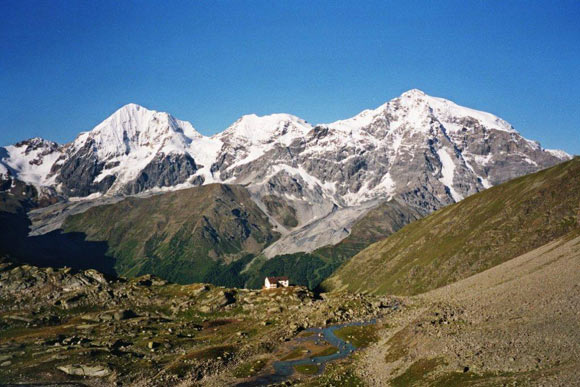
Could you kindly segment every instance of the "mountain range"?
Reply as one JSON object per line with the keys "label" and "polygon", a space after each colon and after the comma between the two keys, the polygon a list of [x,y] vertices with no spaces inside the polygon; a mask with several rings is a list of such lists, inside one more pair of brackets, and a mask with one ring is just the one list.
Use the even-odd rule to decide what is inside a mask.
{"label": "mountain range", "polygon": [[[201,135],[190,123],[179,120],[167,113],[153,111],[134,104],[125,105],[90,131],[81,133],[73,142],[63,145],[37,138],[0,148],[0,176],[5,180],[15,179],[34,187],[44,203],[59,203],[30,213],[32,235],[39,235],[63,228],[103,239],[104,232],[88,221],[65,222],[70,215],[91,216],[88,208],[117,202],[132,195],[138,198],[217,183],[238,186],[246,192],[237,194],[234,199],[245,198],[238,206],[250,206],[246,198],[269,219],[260,230],[270,236],[257,252],[254,245],[250,252],[260,256],[264,265],[272,264],[272,258],[284,256],[294,261],[319,257],[323,268],[331,256],[337,258],[336,249],[362,222],[369,231],[349,253],[338,254],[341,258],[331,264],[332,269],[371,243],[389,235],[411,221],[497,184],[552,166],[570,158],[566,152],[541,148],[539,143],[524,138],[508,123],[495,115],[460,106],[448,100],[429,96],[419,90],[413,89],[372,110],[366,110],[351,118],[327,124],[312,125],[304,120],[290,114],[274,114],[266,116],[245,115],[222,132],[210,137]],[[387,217],[387,224],[377,224],[380,216],[372,215],[373,210],[399,215]],[[232,261],[229,249],[230,258],[212,257],[221,262]],[[234,256],[240,258],[247,250],[241,248]],[[139,255],[131,258],[140,263],[146,257]],[[242,246],[244,237],[235,241],[234,246]],[[146,213],[140,208],[143,223],[147,221]],[[90,224],[90,230],[79,227]],[[191,201],[192,206],[202,205]]]}

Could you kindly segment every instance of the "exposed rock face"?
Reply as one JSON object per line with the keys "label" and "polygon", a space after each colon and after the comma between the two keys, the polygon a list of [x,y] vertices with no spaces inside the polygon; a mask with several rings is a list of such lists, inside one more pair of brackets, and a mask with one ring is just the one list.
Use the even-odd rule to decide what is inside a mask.
{"label": "exposed rock face", "polygon": [[107,175],[103,180],[95,181],[95,177],[100,175],[105,166],[105,162],[99,160],[97,156],[94,152],[95,145],[94,140],[90,139],[75,153],[74,157],[65,158],[62,165],[58,164],[53,168],[52,173],[57,174],[56,182],[61,184],[61,188],[66,195],[74,197],[81,196],[87,196],[95,192],[106,192],[114,182],[116,177],[112,175]]}
{"label": "exposed rock face", "polygon": [[141,171],[135,180],[127,184],[125,190],[127,194],[134,194],[157,187],[169,187],[186,182],[188,178],[194,174],[198,168],[195,162],[191,156],[187,154],[177,155],[172,154],[168,155],[160,154],[155,156],[153,160]]}

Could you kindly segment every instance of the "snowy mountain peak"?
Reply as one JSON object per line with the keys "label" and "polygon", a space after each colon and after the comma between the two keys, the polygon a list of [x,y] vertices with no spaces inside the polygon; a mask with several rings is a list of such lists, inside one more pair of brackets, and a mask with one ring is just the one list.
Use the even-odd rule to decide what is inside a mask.
{"label": "snowy mountain peak", "polygon": [[423,91],[415,88],[416,89],[411,89],[401,94],[400,98],[414,98],[427,96]]}
{"label": "snowy mountain peak", "polygon": [[418,89],[412,89],[374,109],[366,109],[353,117],[324,125],[351,135],[355,135],[374,124],[385,126],[393,130],[400,128],[408,131],[428,133],[432,130],[434,122],[440,123],[447,132],[455,132],[476,126],[490,130],[494,129],[514,133],[518,133],[511,125],[502,119],[492,114],[461,106],[447,99],[430,96]]}
{"label": "snowy mountain peak", "polygon": [[148,149],[152,151],[163,151],[168,154],[174,152],[181,153],[188,146],[192,139],[202,137],[189,122],[178,120],[167,113],[147,109],[139,105],[131,103],[123,106],[89,132],[82,133],[73,143],[73,148],[76,152],[90,142],[100,158],[108,158],[114,156],[127,155],[140,149]]}
{"label": "snowy mountain peak", "polygon": [[490,113],[461,106],[449,100],[442,98],[430,96],[415,88],[404,93],[399,97],[391,101],[400,104],[405,108],[415,110],[417,113],[423,111],[424,114],[430,114],[440,122],[441,122],[447,131],[457,131],[462,129],[475,123],[488,129],[493,129],[516,133],[515,129],[508,123],[502,119]]}
{"label": "snowy mountain peak", "polygon": [[293,115],[287,114],[280,113],[271,115],[259,116],[255,114],[244,115],[223,132],[215,137],[224,138],[237,139],[252,144],[262,144],[274,141],[280,141],[286,143],[291,142],[295,137],[305,135],[312,127],[309,123],[302,119]]}

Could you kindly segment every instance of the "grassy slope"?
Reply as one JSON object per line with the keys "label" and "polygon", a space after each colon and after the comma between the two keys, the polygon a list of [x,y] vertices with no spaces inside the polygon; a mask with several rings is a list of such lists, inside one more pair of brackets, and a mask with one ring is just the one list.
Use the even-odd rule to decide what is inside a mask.
{"label": "grassy slope", "polygon": [[329,276],[343,263],[371,244],[390,235],[407,224],[424,216],[420,211],[395,201],[388,201],[374,208],[362,217],[353,227],[349,236],[337,244],[320,248],[310,253],[297,253],[277,256],[271,259],[258,262],[246,273],[248,279],[246,284],[250,287],[260,287],[265,276],[285,275],[290,277],[295,283],[306,286],[312,289],[316,288],[323,280]]}
{"label": "grassy slope", "polygon": [[66,232],[85,232],[89,240],[107,241],[110,254],[116,258],[115,268],[119,274],[134,276],[151,273],[179,283],[196,282],[210,282],[240,286],[230,274],[240,271],[240,264],[248,261],[250,256],[259,252],[279,236],[272,230],[267,218],[251,199],[247,191],[242,187],[213,184],[205,186],[158,195],[147,198],[128,198],[118,203],[92,208],[85,212],[68,218],[64,226]]}
{"label": "grassy slope", "polygon": [[405,227],[394,235],[372,245],[358,254],[336,271],[334,275],[323,283],[324,290],[347,289],[351,291],[365,291],[380,294],[417,294],[451,283],[487,269],[545,244],[579,227],[580,209],[580,157],[540,172],[513,180],[470,197]]}

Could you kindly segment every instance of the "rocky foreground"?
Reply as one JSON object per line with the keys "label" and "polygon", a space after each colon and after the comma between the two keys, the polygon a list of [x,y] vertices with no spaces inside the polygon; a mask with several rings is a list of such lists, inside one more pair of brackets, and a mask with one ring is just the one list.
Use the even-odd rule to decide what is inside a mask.
{"label": "rocky foreground", "polygon": [[[93,269],[75,273],[68,269],[54,269],[29,266],[15,266],[4,263],[0,269],[0,383],[81,382],[86,385],[165,385],[177,383],[190,384],[233,385],[268,371],[272,361],[285,356],[290,341],[306,328],[348,321],[366,321],[402,310],[401,302],[395,298],[340,294],[318,297],[301,287],[266,290],[230,289],[201,284],[189,285],[174,285],[150,275],[130,280],[106,277]],[[297,380],[308,377],[297,372]]]}

